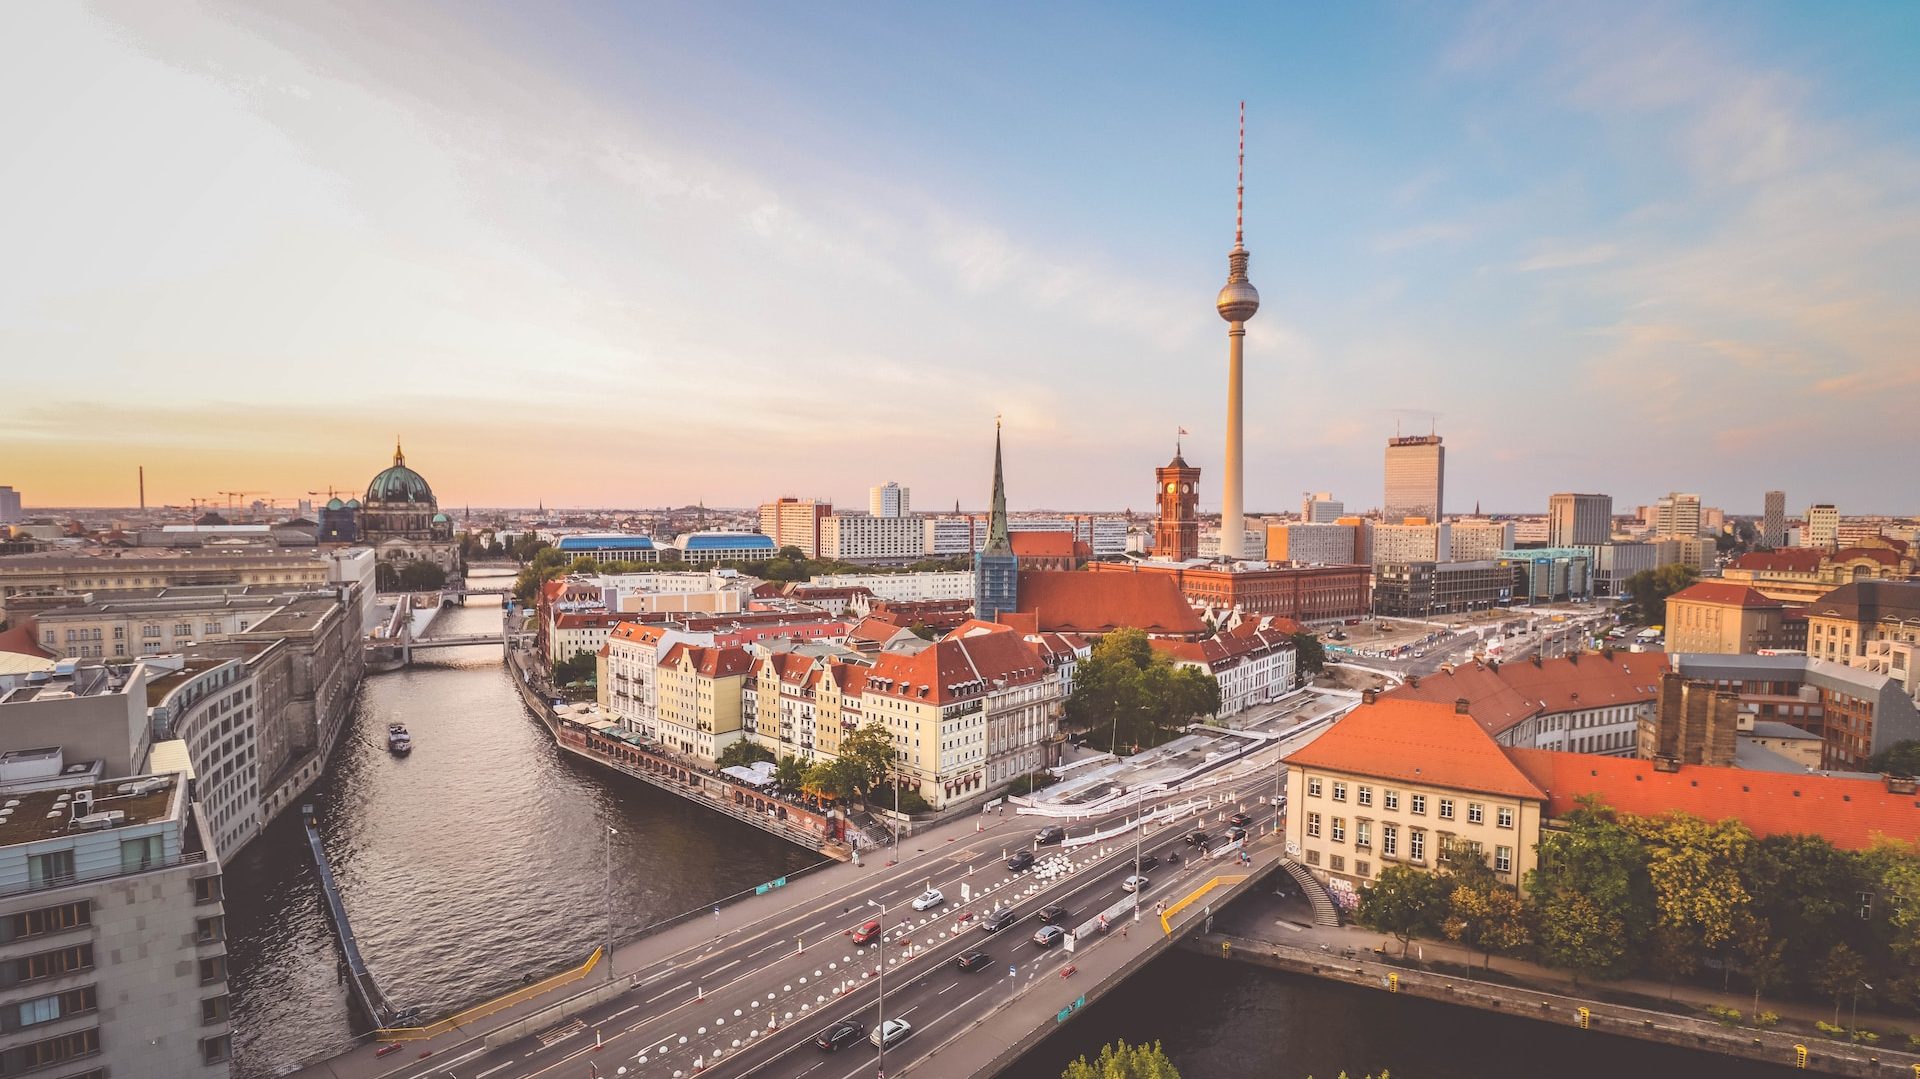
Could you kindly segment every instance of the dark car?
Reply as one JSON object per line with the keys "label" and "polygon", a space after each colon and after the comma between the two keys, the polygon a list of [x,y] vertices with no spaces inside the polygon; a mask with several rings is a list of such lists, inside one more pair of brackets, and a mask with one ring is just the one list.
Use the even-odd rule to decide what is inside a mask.
{"label": "dark car", "polygon": [[1071,914],[1065,907],[1055,904],[1047,907],[1039,912],[1038,917],[1043,926],[1054,926],[1064,922]]}
{"label": "dark car", "polygon": [[1252,817],[1244,812],[1237,812],[1228,818],[1228,823],[1235,827],[1244,829],[1252,823]]}
{"label": "dark car", "polygon": [[981,931],[990,933],[998,931],[1013,923],[1016,919],[1015,913],[1009,906],[992,912],[984,916],[980,924]]}
{"label": "dark car", "polygon": [[1036,844],[1047,845],[1062,843],[1066,836],[1064,828],[1060,826],[1048,826],[1040,830],[1035,837]]}
{"label": "dark car", "polygon": [[1145,854],[1136,860],[1136,872],[1143,872],[1155,868],[1160,864],[1160,860],[1156,855],[1150,854]]}
{"label": "dark car", "polygon": [[881,922],[876,919],[867,922],[852,934],[852,941],[858,945],[864,945],[874,940],[881,933]]}
{"label": "dark car", "polygon": [[1034,864],[1035,856],[1031,850],[1023,850],[1016,853],[1007,860],[1006,866],[1008,870],[1018,872],[1030,867]]}
{"label": "dark car", "polygon": [[1034,944],[1044,949],[1049,949],[1060,943],[1065,938],[1065,930],[1055,925],[1047,925],[1036,931],[1031,938]]}
{"label": "dark car", "polygon": [[970,972],[985,968],[992,963],[992,959],[987,953],[975,950],[957,957],[956,966],[962,971]]}
{"label": "dark car", "polygon": [[1197,847],[1204,849],[1210,838],[1208,834],[1204,831],[1196,831],[1185,837],[1184,841],[1187,845]]}
{"label": "dark car", "polygon": [[1230,840],[1235,841],[1244,841],[1248,834],[1245,827],[1236,826],[1229,829],[1227,835]]}
{"label": "dark car", "polygon": [[1178,850],[1170,850],[1165,858],[1168,865],[1178,865],[1182,860],[1181,856]]}
{"label": "dark car", "polygon": [[814,1043],[818,1049],[827,1052],[836,1051],[864,1037],[867,1032],[865,1025],[858,1020],[846,1019],[820,1032]]}

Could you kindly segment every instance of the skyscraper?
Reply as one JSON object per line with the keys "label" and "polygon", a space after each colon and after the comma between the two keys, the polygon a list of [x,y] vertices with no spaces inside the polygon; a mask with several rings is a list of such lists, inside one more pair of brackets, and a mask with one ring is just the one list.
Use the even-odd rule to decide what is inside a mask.
{"label": "skyscraper", "polygon": [[1785,491],[1773,490],[1765,492],[1761,542],[1768,547],[1778,548],[1785,545]]}
{"label": "skyscraper", "polygon": [[1835,504],[1814,504],[1806,512],[1802,546],[1810,548],[1832,549],[1838,544],[1840,515]]}
{"label": "skyscraper", "polygon": [[975,556],[975,617],[988,621],[996,620],[1001,614],[1017,610],[1018,560],[1010,542],[1003,476],[1000,423],[996,421],[993,487],[987,538],[984,548]]}
{"label": "skyscraper", "polygon": [[1548,547],[1565,547],[1579,545],[1599,545],[1607,543],[1611,537],[1612,501],[1610,495],[1600,494],[1556,493],[1550,497]]}
{"label": "skyscraper", "polygon": [[1385,489],[1382,509],[1385,521],[1396,524],[1409,516],[1422,517],[1432,522],[1440,521],[1444,511],[1444,449],[1441,436],[1432,434],[1425,436],[1396,437],[1388,441],[1385,456]]}
{"label": "skyscraper", "polygon": [[1333,523],[1344,515],[1344,505],[1340,500],[1335,500],[1331,492],[1307,493],[1303,499],[1301,518],[1303,523]]}
{"label": "skyscraper", "polygon": [[1260,297],[1248,277],[1249,253],[1243,244],[1244,170],[1244,101],[1240,109],[1239,165],[1237,175],[1235,244],[1229,255],[1229,279],[1217,295],[1216,310],[1229,325],[1228,408],[1223,483],[1221,556],[1235,560],[1244,557],[1244,483],[1242,469],[1242,367],[1245,324],[1258,310]]}
{"label": "skyscraper", "polygon": [[18,523],[23,519],[21,495],[10,486],[0,486],[0,524],[7,524]]}
{"label": "skyscraper", "polygon": [[877,517],[902,517],[910,514],[910,489],[890,481],[883,485],[870,488],[870,515]]}
{"label": "skyscraper", "polygon": [[1200,470],[1187,464],[1177,443],[1175,455],[1166,466],[1156,469],[1156,500],[1159,511],[1155,526],[1152,558],[1170,561],[1187,561],[1198,556],[1197,490]]}
{"label": "skyscraper", "polygon": [[1696,537],[1700,534],[1702,518],[1700,496],[1696,494],[1673,492],[1655,502],[1653,509],[1652,522],[1656,536],[1663,537]]}

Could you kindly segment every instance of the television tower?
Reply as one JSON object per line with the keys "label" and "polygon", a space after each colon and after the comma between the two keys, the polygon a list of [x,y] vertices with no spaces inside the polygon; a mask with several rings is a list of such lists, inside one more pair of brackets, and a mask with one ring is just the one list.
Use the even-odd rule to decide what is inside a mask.
{"label": "television tower", "polygon": [[1216,301],[1217,312],[1229,325],[1228,404],[1220,551],[1223,558],[1243,558],[1244,517],[1242,364],[1245,324],[1258,310],[1260,297],[1248,277],[1249,254],[1243,243],[1244,174],[1244,101],[1240,103],[1239,150],[1236,196],[1236,222],[1235,243],[1229,255],[1229,276]]}

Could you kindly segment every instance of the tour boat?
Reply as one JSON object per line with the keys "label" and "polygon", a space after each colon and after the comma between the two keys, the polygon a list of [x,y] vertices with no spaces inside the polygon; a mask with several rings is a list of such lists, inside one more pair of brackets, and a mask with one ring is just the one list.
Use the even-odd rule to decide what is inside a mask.
{"label": "tour boat", "polygon": [[389,725],[388,738],[388,747],[391,753],[398,755],[405,755],[411,752],[412,746],[410,734],[404,724],[392,721]]}

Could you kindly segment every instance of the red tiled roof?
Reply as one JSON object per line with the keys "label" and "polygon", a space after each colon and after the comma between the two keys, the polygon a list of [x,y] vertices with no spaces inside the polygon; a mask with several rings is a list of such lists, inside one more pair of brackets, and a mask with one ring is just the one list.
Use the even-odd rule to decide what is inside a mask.
{"label": "red tiled roof", "polygon": [[1745,608],[1779,608],[1785,606],[1781,601],[1773,599],[1746,585],[1719,581],[1702,581],[1694,584],[1670,596],[1668,602],[1678,601],[1704,603]]}
{"label": "red tiled roof", "polygon": [[1656,699],[1660,674],[1670,667],[1667,654],[1618,652],[1610,658],[1598,653],[1543,661],[1537,668],[1530,660],[1495,665],[1472,661],[1411,680],[1382,695],[1388,698],[1452,704],[1462,698],[1468,700],[1470,712],[1483,729],[1496,736],[1533,716],[1617,705],[1646,703]]}
{"label": "red tiled roof", "polygon": [[623,622],[632,620],[633,616],[626,614],[591,612],[559,612],[553,618],[554,629],[598,628],[616,626]]}
{"label": "red tiled roof", "polygon": [[1018,612],[1037,616],[1038,630],[1101,635],[1122,628],[1139,628],[1152,635],[1197,636],[1206,630],[1172,576],[1158,573],[1100,574],[1077,571],[1021,571],[1018,576]]}
{"label": "red tiled roof", "polygon": [[1456,712],[1450,705],[1388,697],[1358,707],[1285,760],[1290,766],[1322,769],[1440,787],[1545,801],[1546,795],[1521,772],[1471,715]]}
{"label": "red tiled roof", "polygon": [[1780,548],[1772,551],[1747,553],[1734,560],[1731,566],[1742,569],[1763,571],[1809,573],[1818,570],[1827,552],[1817,548]]}
{"label": "red tiled roof", "polygon": [[986,621],[975,618],[970,618],[949,632],[946,636],[959,637],[976,636],[985,633],[999,633],[1014,632],[1013,628],[1003,623]]}
{"label": "red tiled roof", "polygon": [[24,618],[19,624],[0,632],[0,652],[16,653],[44,659],[60,658],[40,647],[36,639],[36,621],[31,618]]}
{"label": "red tiled roof", "polygon": [[734,647],[717,648],[697,646],[679,642],[673,646],[661,661],[661,665],[678,667],[683,656],[690,659],[696,672],[707,678],[728,677],[745,674],[752,665],[753,655],[746,649]]}
{"label": "red tiled roof", "polygon": [[883,652],[866,677],[865,692],[931,703],[946,703],[979,697],[996,688],[995,683],[1017,684],[1036,682],[1053,676],[1034,647],[1013,633],[989,633],[967,638],[948,637],[912,655]]}
{"label": "red tiled roof", "polygon": [[1075,553],[1074,533],[1068,531],[1018,531],[1010,534],[1013,553],[1021,558],[1058,557],[1071,558]]}
{"label": "red tiled roof", "polygon": [[609,640],[633,641],[640,643],[657,643],[668,631],[668,627],[629,621],[616,626],[610,635]]}
{"label": "red tiled roof", "polygon": [[1248,622],[1245,632],[1223,634],[1200,641],[1174,640],[1155,638],[1149,641],[1154,650],[1163,652],[1180,661],[1201,664],[1214,669],[1231,666],[1246,657],[1296,647],[1288,635],[1260,629]]}
{"label": "red tiled roof", "polygon": [[847,634],[849,641],[861,641],[884,642],[898,635],[906,628],[879,615],[869,615],[853,626]]}
{"label": "red tiled roof", "polygon": [[1909,840],[1920,837],[1920,796],[1892,794],[1882,780],[1687,765],[1674,772],[1657,771],[1653,761],[1517,748],[1507,754],[1532,781],[1548,793],[1547,816],[1561,816],[1572,809],[1580,795],[1596,795],[1610,808],[1642,816],[1655,816],[1676,809],[1710,821],[1737,819],[1758,836],[1814,834],[1844,849],[1866,849],[1881,835]]}
{"label": "red tiled roof", "polygon": [[1025,613],[1014,611],[1005,611],[998,616],[998,622],[1011,628],[1024,636],[1036,635],[1040,633],[1037,614]]}

